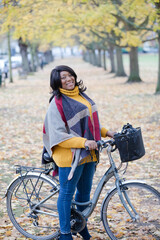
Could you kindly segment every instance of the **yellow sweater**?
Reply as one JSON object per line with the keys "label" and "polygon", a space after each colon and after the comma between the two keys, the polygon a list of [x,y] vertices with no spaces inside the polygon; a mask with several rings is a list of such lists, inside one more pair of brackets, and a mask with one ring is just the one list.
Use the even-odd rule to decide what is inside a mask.
{"label": "yellow sweater", "polygon": [[[71,167],[72,159],[72,155],[71,148],[85,148],[85,141],[88,139],[81,137],[74,137],[70,139],[62,142],[55,146],[52,150],[53,153],[52,156],[54,160],[59,167]],[[82,103],[88,107],[90,114],[90,115],[92,119],[92,111],[90,103],[84,98],[79,94],[79,90],[77,86],[76,86],[74,90],[70,91],[60,88],[60,92],[77,101]],[[91,154],[93,158],[92,160],[90,155],[83,159],[81,163],[82,164],[86,162],[94,161],[98,161],[97,160],[94,149],[93,151],[92,149]],[[101,135],[102,137],[106,137],[106,134],[108,130],[104,128],[102,128],[101,131]]]}

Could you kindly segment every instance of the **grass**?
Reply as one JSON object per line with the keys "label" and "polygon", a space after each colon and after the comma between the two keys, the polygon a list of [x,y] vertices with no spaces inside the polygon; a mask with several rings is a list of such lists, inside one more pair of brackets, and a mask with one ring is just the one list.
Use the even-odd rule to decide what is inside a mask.
{"label": "grass", "polygon": [[[138,58],[139,62],[139,69],[142,80],[143,80],[147,79],[146,74],[150,74],[152,72],[156,80],[158,77],[158,54],[148,54],[140,53]],[[124,67],[127,74],[129,74],[129,54],[123,54]]]}

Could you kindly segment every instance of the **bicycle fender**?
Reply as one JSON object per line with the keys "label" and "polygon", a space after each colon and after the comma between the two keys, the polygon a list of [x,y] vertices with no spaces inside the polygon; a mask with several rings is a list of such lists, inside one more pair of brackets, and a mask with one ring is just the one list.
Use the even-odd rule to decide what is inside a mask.
{"label": "bicycle fender", "polygon": [[3,198],[7,197],[8,192],[11,185],[19,178],[21,177],[19,176],[15,178],[14,178],[7,187],[4,197],[1,198],[5,199]]}
{"label": "bicycle fender", "polygon": [[[32,175],[33,177],[33,175],[38,177],[40,175],[39,172],[28,172],[26,176],[26,174],[24,174],[21,176],[19,176],[13,179],[8,186],[6,190],[5,194],[2,198],[3,200],[6,196],[7,198],[7,195],[11,186],[17,179],[21,179],[21,177],[29,176]],[[44,174],[41,174],[41,178],[42,177],[48,181],[53,184],[53,179],[52,179],[48,176]]]}
{"label": "bicycle fender", "polygon": [[[111,188],[106,194],[103,200],[101,207],[101,222],[102,220],[102,211],[104,203],[106,199],[111,192],[116,189],[116,186],[115,186]],[[146,184],[146,182],[141,180],[128,180],[130,181],[126,181],[122,182],[122,185],[132,183],[141,183]]]}

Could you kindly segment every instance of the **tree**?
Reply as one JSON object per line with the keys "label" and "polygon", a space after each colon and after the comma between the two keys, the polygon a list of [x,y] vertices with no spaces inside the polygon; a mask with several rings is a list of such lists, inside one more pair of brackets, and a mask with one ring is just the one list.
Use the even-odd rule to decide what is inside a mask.
{"label": "tree", "polygon": [[158,39],[159,53],[159,57],[158,70],[158,77],[156,89],[156,94],[160,94],[160,31],[158,35]]}
{"label": "tree", "polygon": [[[23,72],[27,73],[31,70],[28,59],[28,46],[32,47],[32,55],[34,51],[32,46],[35,45],[39,46],[45,42],[46,43],[50,44],[51,40],[52,39],[48,40],[45,36],[46,29],[51,32],[51,28],[53,24],[48,25],[50,14],[48,18],[47,13],[49,12],[49,8],[54,4],[48,0],[48,4],[46,5],[45,1],[32,1],[34,0],[27,1],[23,0],[15,1],[10,0],[2,2],[6,3],[0,9],[1,15],[0,20],[2,24],[1,27],[1,33],[7,33],[7,26],[9,26],[12,31],[12,37],[18,40],[20,51],[22,58]],[[45,7],[47,11],[44,16],[44,11],[42,11]],[[34,71],[34,65],[32,62],[32,68]],[[56,1],[53,2],[56,3]],[[43,20],[40,19],[45,19]]]}
{"label": "tree", "polygon": [[[130,61],[130,74],[128,80],[128,82],[140,82],[142,81],[139,75],[138,53],[138,46],[143,43],[142,42],[143,37],[152,29],[149,28],[150,24],[149,19],[149,15],[152,11],[152,7],[149,5],[144,1],[140,1],[134,0],[135,1],[128,0],[124,2],[118,0],[113,2],[116,12],[112,13],[122,25],[121,30],[123,31],[122,32],[120,40],[120,45],[122,45],[130,47],[130,53],[129,51]],[[142,11],[143,9],[143,13],[142,15]]]}
{"label": "tree", "polygon": [[[29,1],[23,0],[2,0],[3,5],[0,9],[1,33],[8,32],[8,25],[14,38],[19,39],[22,54],[26,57],[28,52],[25,48],[29,47],[32,57],[32,70],[35,70],[36,61],[38,63],[36,55],[38,48],[46,51],[46,55],[48,58],[51,46],[71,46],[77,43],[84,46],[89,54],[90,60],[94,65],[103,66],[106,70],[105,53],[106,50],[110,52],[111,66],[111,71],[116,73],[119,76],[125,76],[121,48],[126,47],[130,48],[130,75],[127,82],[142,82],[139,73],[138,54],[137,49],[146,39],[153,30],[159,35],[159,27],[157,27],[159,23],[159,0],[128,0],[124,1],[120,0],[109,1],[101,0],[47,0],[47,5],[45,0],[38,1],[30,0]],[[117,65],[114,61],[114,55],[113,53],[116,48],[116,55]],[[28,71],[27,61],[26,59],[26,64],[23,64],[24,68]],[[116,65],[118,69],[114,69]],[[157,89],[159,89],[159,85],[157,85]],[[155,3],[156,9],[153,4],[153,3]]]}
{"label": "tree", "polygon": [[21,36],[18,41],[19,46],[22,59],[22,64],[23,74],[28,75],[26,74],[30,72],[30,68],[28,58],[28,46],[24,41],[23,43]]}
{"label": "tree", "polygon": [[158,79],[157,81],[156,92],[154,93],[159,94],[160,94],[160,0],[154,0],[155,5],[156,9],[156,15],[157,19],[156,17],[157,26],[155,28],[156,33],[157,31],[158,39],[159,52],[159,56],[158,71]]}
{"label": "tree", "polygon": [[[5,25],[4,23],[4,25],[3,27],[1,25],[2,34],[3,33],[5,32],[7,36],[8,44],[8,54],[9,70],[9,82],[12,83],[13,83],[12,69],[11,54],[11,32],[10,21],[6,23],[4,20]],[[3,1],[5,2],[2,2],[2,6],[1,7],[2,11],[3,15],[2,13],[3,20],[7,18],[7,13],[6,9],[8,8],[8,4],[10,4],[6,1]],[[3,29],[4,26],[4,29],[5,29],[3,32],[2,28]],[[2,19],[0,19],[0,20],[2,23]],[[14,4],[14,1],[11,3]]]}
{"label": "tree", "polygon": [[12,69],[11,54],[11,50],[10,35],[10,27],[8,27],[7,40],[8,38],[8,52],[9,66],[9,82],[12,83],[13,83]]}
{"label": "tree", "polygon": [[[118,0],[110,1],[112,0],[104,1],[95,1],[88,0],[83,1],[83,5],[86,5],[85,12],[84,10],[81,17],[83,20],[85,16],[84,24],[95,34],[105,41],[112,45],[110,46],[123,47],[130,47],[130,75],[127,82],[141,82],[141,77],[140,79],[139,72],[138,55],[137,50],[138,48],[146,38],[153,30],[154,20],[154,9],[152,4],[144,0],[136,1],[138,0],[128,0],[124,1]],[[76,2],[81,2],[80,0]]]}

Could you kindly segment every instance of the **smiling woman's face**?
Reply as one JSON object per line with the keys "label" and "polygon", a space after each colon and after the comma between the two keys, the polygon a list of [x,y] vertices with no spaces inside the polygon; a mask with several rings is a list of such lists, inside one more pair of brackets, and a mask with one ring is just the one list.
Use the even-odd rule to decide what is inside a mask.
{"label": "smiling woman's face", "polygon": [[70,73],[66,71],[64,71],[60,72],[60,73],[62,88],[66,90],[73,90],[75,87],[75,79]]}

